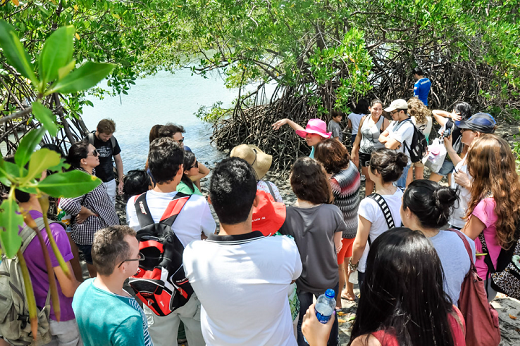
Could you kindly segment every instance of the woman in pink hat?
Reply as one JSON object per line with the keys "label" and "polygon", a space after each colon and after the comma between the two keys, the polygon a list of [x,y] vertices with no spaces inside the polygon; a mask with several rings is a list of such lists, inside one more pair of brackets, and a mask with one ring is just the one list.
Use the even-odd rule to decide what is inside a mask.
{"label": "woman in pink hat", "polygon": [[315,146],[319,143],[324,139],[330,138],[332,133],[327,131],[327,125],[323,120],[315,118],[309,120],[307,124],[305,129],[298,124],[286,118],[279,120],[272,125],[274,130],[278,130],[283,125],[287,124],[295,130],[296,134],[305,139],[306,143],[312,148],[309,158],[314,158]]}

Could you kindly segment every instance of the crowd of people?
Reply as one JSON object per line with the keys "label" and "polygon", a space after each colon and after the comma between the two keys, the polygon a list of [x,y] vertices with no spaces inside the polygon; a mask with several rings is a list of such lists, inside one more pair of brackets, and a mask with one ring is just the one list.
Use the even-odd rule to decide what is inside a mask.
{"label": "crowd of people", "polygon": [[[381,100],[359,101],[347,122],[352,135],[343,139],[342,113],[334,113],[328,126],[322,119],[310,119],[305,128],[287,118],[273,123],[274,131],[288,124],[311,148],[308,157],[295,158],[288,180],[297,202],[286,207],[275,183],[264,180],[273,158],[255,145],[239,145],[210,171],[184,143],[184,127],[172,124],[152,126],[148,157],[141,170],[130,170],[125,177],[114,122],[105,118],[85,140],[72,144],[66,157],[71,168],[99,177],[104,182],[86,195],[59,200],[61,222],[68,222],[66,229],[56,222],[50,228],[66,264],[75,275],[66,276],[49,250],[60,297],[61,319],[50,312],[51,345],[177,345],[181,325],[189,345],[339,345],[337,310],[342,309],[342,300],[359,301],[349,345],[467,345],[466,320],[459,308],[461,289],[474,264],[490,302],[497,294],[491,275],[497,270],[498,255],[518,242],[517,224],[520,206],[520,183],[513,154],[507,142],[493,134],[496,121],[489,113],[472,113],[468,103],[457,103],[451,112],[427,109],[423,91],[430,81],[417,72],[418,98],[393,100],[386,108]],[[426,180],[422,162],[412,162],[410,151],[415,130],[431,138],[434,119],[439,123],[447,153],[443,166]],[[44,308],[49,286],[45,266],[40,265],[43,254],[31,243],[33,249],[26,255],[38,308]],[[335,290],[336,309],[327,325],[317,321],[313,301],[328,289]],[[16,200],[36,221],[43,213],[34,194],[16,190]],[[121,225],[115,209],[115,195],[125,193],[127,225]],[[82,252],[90,278],[84,281],[77,253]],[[211,173],[207,190],[201,188],[200,180]],[[360,294],[356,296],[353,285],[357,276]],[[361,182],[365,181],[365,196],[360,196]],[[125,290],[128,278],[135,292]],[[447,175],[448,186],[437,183]],[[219,229],[212,214],[211,208],[218,215]],[[45,230],[41,232],[50,250]],[[464,242],[470,243],[470,257]]]}

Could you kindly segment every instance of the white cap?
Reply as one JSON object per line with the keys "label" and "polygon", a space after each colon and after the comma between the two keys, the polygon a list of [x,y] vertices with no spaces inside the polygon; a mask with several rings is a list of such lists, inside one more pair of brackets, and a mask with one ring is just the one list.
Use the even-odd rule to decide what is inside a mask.
{"label": "white cap", "polygon": [[406,100],[402,99],[397,99],[393,101],[392,101],[389,107],[385,108],[384,111],[387,112],[391,112],[398,109],[401,110],[406,110],[408,109],[408,105]]}

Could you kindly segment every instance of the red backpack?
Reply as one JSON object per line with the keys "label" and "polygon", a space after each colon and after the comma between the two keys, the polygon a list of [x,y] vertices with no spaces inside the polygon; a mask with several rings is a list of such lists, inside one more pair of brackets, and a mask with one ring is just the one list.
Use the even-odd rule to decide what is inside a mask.
{"label": "red backpack", "polygon": [[156,314],[160,316],[168,315],[178,308],[183,306],[191,297],[193,290],[185,275],[182,260],[184,247],[174,232],[171,227],[180,212],[191,196],[183,194],[178,192],[168,205],[159,223],[155,223],[146,202],[146,192],[137,197],[134,204],[139,223],[141,227],[136,236],[140,243],[139,250],[144,256],[144,260],[140,261],[138,273],[130,278],[129,283],[136,293],[138,298]]}

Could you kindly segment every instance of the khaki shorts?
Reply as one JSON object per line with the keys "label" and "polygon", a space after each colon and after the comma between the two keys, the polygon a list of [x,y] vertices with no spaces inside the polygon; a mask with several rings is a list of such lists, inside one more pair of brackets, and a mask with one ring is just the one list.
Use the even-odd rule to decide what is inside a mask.
{"label": "khaki shorts", "polygon": [[423,165],[422,161],[419,161],[412,164],[414,167],[424,167],[424,163]]}

